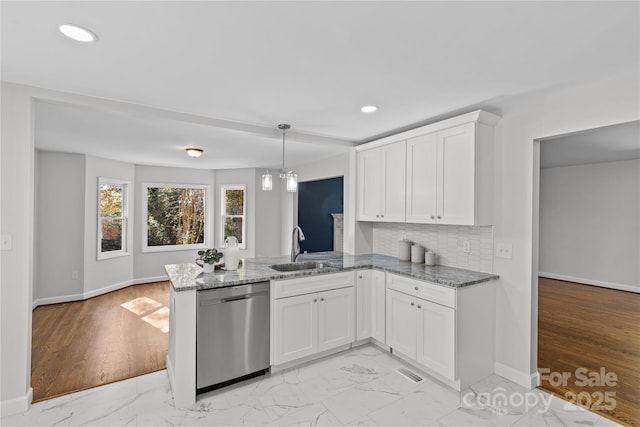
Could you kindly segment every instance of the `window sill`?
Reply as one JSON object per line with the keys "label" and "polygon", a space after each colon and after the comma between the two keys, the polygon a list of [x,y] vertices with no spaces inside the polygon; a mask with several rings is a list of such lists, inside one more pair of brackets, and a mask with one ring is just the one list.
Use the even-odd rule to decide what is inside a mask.
{"label": "window sill", "polygon": [[195,250],[206,249],[209,247],[205,244],[198,244],[194,245],[185,245],[151,246],[153,247],[145,246],[143,247],[141,252],[144,253],[169,252],[182,251],[191,250],[189,251]]}
{"label": "window sill", "polygon": [[97,258],[98,261],[129,256],[130,254],[129,252],[119,251],[115,251],[111,252],[98,253]]}

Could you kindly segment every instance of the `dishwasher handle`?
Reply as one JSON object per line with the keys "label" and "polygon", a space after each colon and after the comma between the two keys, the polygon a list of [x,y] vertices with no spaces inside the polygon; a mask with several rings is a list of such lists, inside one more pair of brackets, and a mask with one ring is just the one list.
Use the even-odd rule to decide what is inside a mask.
{"label": "dishwasher handle", "polygon": [[261,296],[268,296],[268,291],[260,291],[262,292],[257,292],[240,295],[231,297],[222,298],[216,297],[218,298],[201,298],[199,302],[199,306],[208,306],[218,304],[245,300]]}

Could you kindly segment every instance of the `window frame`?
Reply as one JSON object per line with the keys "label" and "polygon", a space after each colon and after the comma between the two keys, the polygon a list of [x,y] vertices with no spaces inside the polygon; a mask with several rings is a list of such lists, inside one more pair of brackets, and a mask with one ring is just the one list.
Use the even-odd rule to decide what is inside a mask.
{"label": "window frame", "polygon": [[[97,243],[96,247],[97,251],[96,260],[103,260],[127,256],[130,256],[130,238],[131,234],[129,217],[130,193],[130,182],[125,180],[103,177],[98,177],[97,194]],[[120,217],[103,217],[101,214],[100,198],[102,185],[122,186],[122,211]],[[115,251],[102,252],[102,225],[103,219],[119,219],[122,221],[121,234],[121,243],[122,249]]]}
{"label": "window frame", "polygon": [[[211,218],[209,212],[207,200],[210,197],[209,192],[209,185],[205,184],[166,183],[160,183],[150,182],[148,183],[142,183],[141,198],[142,207],[141,208],[141,221],[142,227],[141,238],[142,242],[141,253],[166,252],[181,251],[203,249],[209,248],[210,236]],[[204,216],[204,238],[203,243],[183,245],[172,245],[148,246],[148,188],[173,188],[200,189],[204,190],[203,214]]]}
{"label": "window frame", "polygon": [[[241,249],[247,249],[247,243],[246,239],[247,235],[246,231],[247,225],[246,223],[247,219],[247,185],[243,184],[220,184],[220,213],[219,236],[220,236],[219,243],[221,247],[225,247],[225,235],[224,231],[225,223],[225,218],[229,217],[232,218],[242,218],[242,243],[238,243],[238,247]],[[243,215],[226,215],[226,202],[225,198],[227,190],[243,190]]]}

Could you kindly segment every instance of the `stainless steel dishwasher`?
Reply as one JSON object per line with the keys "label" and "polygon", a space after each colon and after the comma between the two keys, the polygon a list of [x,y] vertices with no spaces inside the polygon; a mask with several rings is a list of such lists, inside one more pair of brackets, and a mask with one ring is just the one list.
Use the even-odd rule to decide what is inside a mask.
{"label": "stainless steel dishwasher", "polygon": [[202,393],[228,385],[232,383],[263,374],[269,367],[270,343],[269,281],[251,284],[201,291],[197,291],[197,324],[196,361],[197,393]]}

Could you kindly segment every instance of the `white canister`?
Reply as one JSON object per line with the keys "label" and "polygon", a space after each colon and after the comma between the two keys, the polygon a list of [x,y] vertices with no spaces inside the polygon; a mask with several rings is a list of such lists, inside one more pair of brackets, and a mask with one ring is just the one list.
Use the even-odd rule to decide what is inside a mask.
{"label": "white canister", "polygon": [[411,251],[411,262],[414,263],[424,263],[425,259],[425,248],[420,245],[416,244],[412,246]]}
{"label": "white canister", "polygon": [[432,250],[431,252],[430,250],[425,253],[425,265],[430,266],[435,266],[436,264],[436,255]]}
{"label": "white canister", "polygon": [[226,247],[223,249],[224,257],[225,270],[230,271],[237,270],[239,262],[240,255],[237,238],[233,236],[229,236],[225,241]]}
{"label": "white canister", "polygon": [[404,239],[399,241],[399,260],[402,261],[410,261],[411,259],[411,247],[414,243],[406,239]]}

